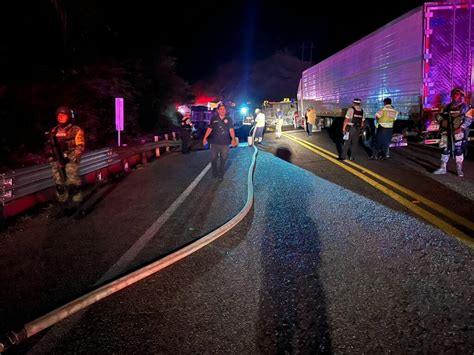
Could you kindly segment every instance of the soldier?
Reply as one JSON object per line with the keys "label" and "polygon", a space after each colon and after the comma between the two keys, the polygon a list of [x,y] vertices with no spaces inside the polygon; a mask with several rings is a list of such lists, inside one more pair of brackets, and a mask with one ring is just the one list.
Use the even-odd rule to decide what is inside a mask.
{"label": "soldier", "polygon": [[[354,160],[357,147],[358,146],[359,138],[362,133],[362,129],[364,126],[365,119],[364,112],[360,105],[361,104],[361,100],[357,98],[354,98],[352,107],[348,109],[346,113],[342,131],[343,135],[347,130],[349,134],[348,140],[345,143],[343,152],[342,157],[349,157],[350,160]],[[350,156],[347,155],[350,150]]]}
{"label": "soldier", "polygon": [[192,124],[190,112],[185,112],[185,113],[181,120],[181,130],[182,150],[182,154],[186,154],[190,152],[189,144],[191,139],[191,134],[193,126]]}
{"label": "soldier", "polygon": [[451,102],[443,108],[442,112],[438,118],[440,122],[442,133],[440,146],[444,148],[441,155],[441,164],[440,168],[434,171],[435,175],[446,174],[446,169],[450,156],[455,157],[456,163],[456,172],[459,177],[465,176],[462,170],[464,158],[464,150],[466,146],[468,138],[466,132],[472,121],[472,114],[469,106],[463,102],[464,94],[462,89],[456,88],[451,91]]}
{"label": "soldier", "polygon": [[77,208],[82,200],[82,195],[80,189],[81,182],[79,172],[79,167],[80,159],[85,147],[85,139],[83,130],[77,126],[73,125],[73,112],[68,106],[62,106],[57,109],[56,114],[58,125],[53,128],[49,134],[49,150],[50,156],[49,161],[51,162],[53,177],[56,187],[56,195],[58,203],[55,213],[54,213],[57,218],[72,211]]}

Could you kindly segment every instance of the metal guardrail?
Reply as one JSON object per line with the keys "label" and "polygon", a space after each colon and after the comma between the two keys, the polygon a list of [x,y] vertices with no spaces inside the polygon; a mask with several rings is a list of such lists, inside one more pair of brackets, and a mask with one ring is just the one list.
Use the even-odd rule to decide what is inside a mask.
{"label": "metal guardrail", "polygon": [[[0,206],[4,206],[13,201],[54,186],[51,165],[48,163],[7,172],[0,175]],[[136,154],[142,154],[163,147],[169,147],[178,146],[182,143],[179,141],[163,140],[165,141],[154,142],[138,146],[124,148],[105,148],[88,152],[82,156],[80,164],[80,175],[83,176],[121,162]]]}

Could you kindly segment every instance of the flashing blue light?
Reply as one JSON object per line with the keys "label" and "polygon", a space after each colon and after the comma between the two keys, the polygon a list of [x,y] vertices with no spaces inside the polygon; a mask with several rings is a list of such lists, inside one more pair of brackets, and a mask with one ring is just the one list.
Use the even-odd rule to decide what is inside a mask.
{"label": "flashing blue light", "polygon": [[248,113],[248,108],[246,107],[242,107],[240,110],[241,114],[244,115]]}

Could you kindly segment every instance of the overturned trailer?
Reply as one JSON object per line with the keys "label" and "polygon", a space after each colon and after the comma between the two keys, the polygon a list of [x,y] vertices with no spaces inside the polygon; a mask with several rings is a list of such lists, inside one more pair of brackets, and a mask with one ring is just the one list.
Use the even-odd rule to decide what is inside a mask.
{"label": "overturned trailer", "polygon": [[[407,132],[417,136],[419,140],[427,144],[439,143],[439,126],[436,120],[437,114],[442,106],[450,101],[449,92],[455,87],[463,88],[467,94],[465,99],[470,100],[474,80],[473,76],[474,32],[473,10],[474,4],[470,2],[449,2],[427,3],[409,12],[330,57],[304,71],[297,92],[299,111],[304,113],[310,105],[316,108],[319,121],[328,127],[335,118],[343,117],[346,109],[351,106],[353,98],[360,98],[367,117],[373,119],[377,111],[382,106],[384,97],[391,97],[395,108],[400,111],[399,120],[394,128],[394,133]],[[366,142],[373,134],[373,120],[369,120],[364,135]]]}

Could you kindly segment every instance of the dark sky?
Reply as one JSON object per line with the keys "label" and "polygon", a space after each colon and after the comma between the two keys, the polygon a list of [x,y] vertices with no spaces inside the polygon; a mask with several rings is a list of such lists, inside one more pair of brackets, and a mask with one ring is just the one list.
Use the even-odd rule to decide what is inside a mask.
{"label": "dark sky", "polygon": [[[177,57],[178,73],[185,79],[191,82],[207,78],[219,65],[234,59],[250,63],[255,60],[265,58],[279,50],[287,49],[300,58],[302,54],[302,43],[306,45],[305,60],[310,60],[309,45],[313,43],[312,62],[316,63],[423,3],[419,0],[402,0],[376,5],[359,1],[345,2],[325,2],[323,6],[317,1],[306,2],[294,0],[278,1],[237,1],[215,0],[188,2],[177,0],[163,0],[159,2],[151,0],[58,0],[69,12],[68,22],[71,29],[80,29],[81,34],[78,46],[82,52],[99,48],[102,52],[127,54],[142,53],[165,44],[171,48],[172,54]],[[54,60],[56,51],[61,40],[54,31],[58,25],[51,0],[17,1],[9,2],[13,8],[2,11],[0,55],[7,53],[11,60],[26,67],[28,63]]]}
{"label": "dark sky", "polygon": [[[359,1],[346,2],[338,1],[333,2],[327,1],[324,6],[317,1],[308,2],[291,0],[281,1],[198,1],[185,5],[180,1],[167,1],[168,10],[151,11],[151,2],[144,2],[144,7],[139,7],[137,0],[118,7],[115,19],[120,19],[119,27],[127,28],[127,18],[135,17],[130,23],[137,39],[142,36],[143,45],[152,40],[169,44],[178,58],[179,71],[187,80],[194,81],[201,79],[212,73],[218,65],[231,60],[251,60],[264,58],[279,50],[288,49],[301,59],[303,41],[306,47],[313,43],[312,61],[315,63],[327,57],[385,24],[422,4],[420,0],[402,0],[376,5],[372,2],[363,4]],[[306,48],[304,60],[310,60],[310,51]]]}

